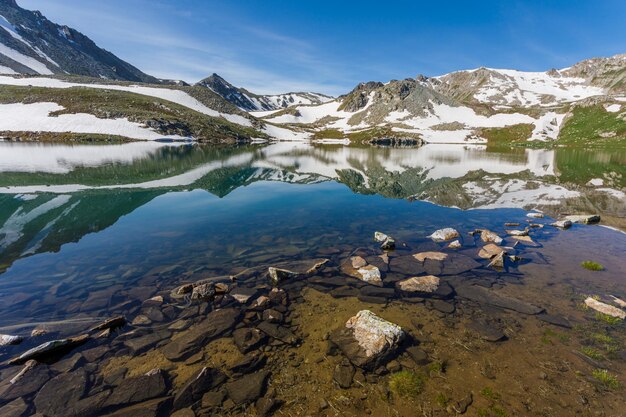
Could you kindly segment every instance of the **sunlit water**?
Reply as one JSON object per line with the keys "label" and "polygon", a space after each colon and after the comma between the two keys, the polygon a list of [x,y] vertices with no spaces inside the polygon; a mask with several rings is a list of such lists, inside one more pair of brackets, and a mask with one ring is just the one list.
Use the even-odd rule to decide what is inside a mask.
{"label": "sunlit water", "polygon": [[[0,144],[0,334],[28,335],[36,327],[49,333],[0,351],[3,361],[52,338],[76,336],[99,320],[122,314],[130,321],[143,313],[142,302],[159,294],[176,307],[170,317],[129,326],[122,331],[157,331],[182,317],[186,303],[168,298],[171,291],[183,283],[236,274],[248,268],[264,269],[287,261],[328,258],[332,265],[321,277],[334,278],[363,295],[361,282],[343,277],[338,266],[359,247],[373,255],[383,253],[372,239],[378,229],[395,237],[399,243],[384,278],[388,289],[404,276],[393,268],[395,258],[426,250],[441,250],[446,245],[433,243],[427,236],[443,226],[459,229],[463,246],[459,253],[483,264],[479,267],[446,277],[453,287],[470,281],[500,289],[572,321],[574,329],[550,328],[544,322],[452,297],[457,312],[445,315],[427,303],[407,303],[399,294],[377,298],[330,298],[335,287],[315,283],[286,287],[294,302],[289,308],[295,331],[305,342],[292,350],[307,362],[295,369],[279,362],[268,348],[272,380],[287,413],[318,412],[321,399],[329,400],[341,415],[361,415],[367,409],[377,415],[410,415],[411,402],[378,400],[371,388],[340,391],[332,384],[333,360],[325,367],[307,363],[319,354],[324,333],[365,307],[404,327],[415,328],[411,318],[424,317],[414,336],[423,340],[430,356],[448,363],[446,395],[457,400],[474,391],[474,412],[504,408],[512,415],[533,415],[551,408],[560,394],[566,404],[549,414],[566,416],[598,406],[612,416],[624,398],[610,390],[598,397],[592,376],[579,382],[574,370],[590,375],[595,368],[573,353],[594,345],[581,335],[591,330],[610,336],[617,346],[598,364],[614,373],[624,372],[624,325],[605,328],[581,304],[587,295],[625,297],[626,234],[599,226],[576,225],[566,232],[549,226],[552,216],[577,213],[597,213],[620,229],[626,217],[625,179],[626,153],[563,149],[494,151],[483,146],[437,145],[403,149],[295,144],[278,144],[220,148],[152,143],[94,146]],[[507,221],[528,225],[527,208],[546,210],[548,217],[536,221],[547,226],[532,231],[533,246],[521,244],[514,250],[524,260],[507,266],[506,271],[493,271],[476,255],[481,241],[467,233],[484,227],[506,237]],[[131,375],[139,358],[169,370],[175,392],[199,365],[163,363],[156,346],[141,352],[130,352],[122,343],[128,336],[91,342],[87,347],[108,346],[109,353],[97,358],[94,374],[109,372],[110,357],[121,356]],[[528,410],[526,396],[512,387],[516,378],[531,386],[561,358],[573,369],[569,374],[549,374],[570,382],[550,390]],[[486,316],[506,332],[509,340],[486,346],[468,337],[463,325]],[[419,400],[437,410],[434,398],[440,391],[438,376],[434,375]],[[502,401],[480,397],[481,386],[501,386]],[[221,346],[205,353],[232,362],[237,354]],[[585,258],[605,265],[604,272],[589,272],[578,265]],[[360,407],[336,398],[339,394],[360,399],[364,390],[369,396]],[[267,281],[260,275],[239,285],[268,289]],[[496,381],[484,372],[484,363],[500,363]],[[308,372],[318,373],[317,389],[303,387]],[[533,359],[533,364],[512,362],[511,354]],[[4,380],[19,368],[4,367],[1,375]],[[481,364],[476,369],[463,365],[468,359]],[[30,408],[36,392],[24,397]],[[323,312],[325,319],[302,318]],[[372,387],[388,382],[382,375]],[[246,413],[242,408],[231,408],[232,414]],[[169,331],[158,347],[174,336]],[[468,385],[468,378],[485,379]],[[576,400],[585,394],[586,404]]]}

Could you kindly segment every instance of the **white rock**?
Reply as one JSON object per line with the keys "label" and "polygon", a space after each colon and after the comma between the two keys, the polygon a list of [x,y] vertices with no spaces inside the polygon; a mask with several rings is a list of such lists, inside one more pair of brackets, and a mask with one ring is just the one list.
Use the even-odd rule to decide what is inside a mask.
{"label": "white rock", "polygon": [[448,244],[447,248],[452,249],[460,249],[462,246],[461,242],[458,240],[456,240]]}
{"label": "white rock", "polygon": [[383,286],[382,278],[380,271],[376,266],[372,265],[368,265],[363,267],[362,267],[357,270],[363,281],[370,284],[379,286]]}
{"label": "white rock", "polygon": [[16,345],[22,342],[23,341],[23,337],[19,336],[7,335],[0,335],[0,346]]}
{"label": "white rock", "polygon": [[399,290],[407,292],[416,292],[431,293],[435,292],[438,288],[441,280],[437,277],[432,275],[427,276],[413,277],[397,282],[396,286]]}
{"label": "white rock", "polygon": [[453,239],[458,238],[460,235],[456,229],[452,228],[443,228],[445,229],[440,229],[436,231],[429,236],[428,237],[437,242],[447,241]]}
{"label": "white rock", "polygon": [[613,302],[623,308],[626,308],[626,301],[623,300],[612,295],[611,296],[612,300],[613,298]]}
{"label": "white rock", "polygon": [[572,221],[566,219],[564,220],[560,220],[555,222],[551,224],[551,226],[563,229],[567,229],[571,227],[572,225]]}
{"label": "white rock", "polygon": [[508,235],[515,236],[527,236],[529,232],[527,231],[529,230],[519,230],[513,229],[515,230],[506,230],[506,232]]}
{"label": "white rock", "polygon": [[531,212],[527,214],[527,217],[532,218],[544,218],[544,214],[543,213],[535,212]]}
{"label": "white rock", "polygon": [[389,236],[381,232],[376,231],[374,235],[375,242],[376,241],[381,243],[389,239]]}
{"label": "white rock", "polygon": [[495,233],[486,229],[482,229],[484,230],[481,230],[481,240],[484,242],[492,242],[498,245],[502,243],[503,239],[500,237]]}
{"label": "white rock", "polygon": [[593,223],[598,223],[601,219],[599,215],[570,215],[565,218],[565,220],[568,220],[574,223],[586,224]]}
{"label": "white rock", "polygon": [[353,268],[357,269],[363,267],[367,265],[367,261],[363,258],[359,256],[354,256],[350,258],[351,262]]}
{"label": "white rock", "polygon": [[395,348],[404,337],[405,335],[401,327],[383,319],[368,310],[362,310],[346,322],[346,327],[352,329],[354,338],[365,352],[367,357],[375,357],[384,354],[390,350]]}
{"label": "white rock", "polygon": [[445,260],[448,256],[447,254],[442,252],[429,251],[427,252],[423,252],[415,254],[412,256],[418,261],[423,263],[426,259],[441,261]]}
{"label": "white rock", "polygon": [[589,297],[585,300],[585,304],[589,307],[601,313],[614,317],[622,319],[622,320],[626,318],[626,312],[616,307],[608,305],[593,298]]}

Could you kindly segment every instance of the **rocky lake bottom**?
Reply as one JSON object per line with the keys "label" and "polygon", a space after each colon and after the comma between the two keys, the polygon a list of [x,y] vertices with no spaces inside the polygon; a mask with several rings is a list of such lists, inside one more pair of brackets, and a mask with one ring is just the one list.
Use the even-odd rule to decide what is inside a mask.
{"label": "rocky lake bottom", "polygon": [[[624,182],[624,155],[532,150],[504,153],[463,146],[409,149],[331,147],[281,144],[217,149],[162,144],[44,147],[0,143],[0,207],[0,415],[5,416],[382,416],[625,416],[626,352],[626,251]],[[28,154],[31,165],[25,166],[18,156]]]}

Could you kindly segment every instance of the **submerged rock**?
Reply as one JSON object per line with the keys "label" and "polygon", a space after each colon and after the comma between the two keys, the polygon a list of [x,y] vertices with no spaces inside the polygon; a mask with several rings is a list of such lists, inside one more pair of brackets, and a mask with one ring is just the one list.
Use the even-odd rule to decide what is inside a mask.
{"label": "submerged rock", "polygon": [[265,321],[263,321],[256,327],[261,331],[271,337],[277,340],[286,344],[295,345],[297,342],[297,338],[295,334],[289,329],[283,326]]}
{"label": "submerged rock", "polygon": [[597,223],[601,221],[601,217],[598,215],[591,215],[587,214],[585,215],[574,215],[566,216],[565,219],[570,221],[574,223],[587,224],[592,224]]}
{"label": "submerged rock", "polygon": [[18,357],[14,358],[9,361],[9,364],[22,364],[29,360],[33,359],[39,361],[43,361],[71,350],[87,342],[89,335],[83,335],[75,338],[63,339],[50,341],[40,345],[27,351]]}
{"label": "submerged rock", "polygon": [[377,266],[369,264],[362,256],[353,256],[341,264],[340,270],[347,275],[365,282],[368,284],[383,287],[382,274]]}
{"label": "submerged rock", "polygon": [[[390,266],[391,272],[398,273],[410,276],[418,276],[422,274],[439,276],[446,275],[457,275],[482,266],[479,262],[468,256],[457,253],[451,253],[439,255],[439,252],[425,252],[432,255],[423,255],[423,261],[418,260],[416,255],[411,255],[399,256],[391,259]],[[439,260],[435,258],[444,259]]]}
{"label": "submerged rock", "polygon": [[340,363],[336,365],[333,374],[333,380],[338,384],[340,388],[346,389],[351,387],[353,378],[356,371],[353,365],[347,359],[343,359]]}
{"label": "submerged rock", "polygon": [[508,235],[515,236],[528,236],[529,232],[529,230],[527,229],[522,230],[514,229],[512,230],[505,230]]}
{"label": "submerged rock", "polygon": [[40,364],[38,365],[36,361],[32,360],[26,363],[23,369],[18,372],[10,379],[7,376],[0,384],[0,400],[5,401],[10,401],[20,397],[28,396],[38,391],[53,375],[48,366]]}
{"label": "submerged rock", "polygon": [[201,400],[204,394],[208,391],[215,389],[226,381],[226,375],[219,370],[219,369],[204,367],[175,394],[173,405],[173,409],[176,410],[191,406],[196,402]]}
{"label": "submerged rock", "polygon": [[478,336],[484,340],[491,342],[496,342],[505,339],[505,334],[499,329],[484,320],[476,320],[466,325],[466,328],[471,331],[477,333]]}
{"label": "submerged rock", "polygon": [[616,307],[606,304],[595,299],[591,297],[585,298],[585,304],[589,307],[603,314],[622,319],[626,319],[626,311]]}
{"label": "submerged rock", "polygon": [[544,309],[521,300],[496,292],[496,291],[479,286],[471,285],[465,285],[456,287],[457,294],[461,297],[480,303],[494,306],[519,312],[519,313],[531,315],[539,314],[544,311]]}
{"label": "submerged rock", "polygon": [[171,341],[161,349],[167,359],[175,361],[180,360],[194,353],[204,347],[208,342],[229,332],[233,329],[240,316],[240,310],[232,308],[228,308],[210,312],[203,321],[191,327],[179,337]]}
{"label": "submerged rock", "polygon": [[210,282],[209,283],[205,283],[194,286],[192,291],[191,298],[193,300],[207,301],[211,301],[215,298],[216,294],[216,287],[214,283]]}
{"label": "submerged rock", "polygon": [[368,310],[362,310],[346,322],[345,326],[334,331],[330,334],[330,339],[354,365],[362,368],[373,369],[380,365],[394,353],[405,336],[404,331],[397,325],[383,319]]}
{"label": "submerged rock", "polygon": [[159,369],[154,369],[143,375],[124,379],[118,386],[114,388],[111,394],[106,400],[104,405],[109,407],[134,404],[140,402],[162,396],[167,392],[167,386],[163,372]]}
{"label": "submerged rock", "polygon": [[290,279],[294,279],[305,278],[314,274],[321,270],[329,261],[329,259],[318,259],[314,260],[309,260],[293,262],[288,263],[279,267],[268,267],[268,276],[271,284],[275,286],[284,281]]}
{"label": "submerged rock", "polygon": [[246,353],[250,351],[255,349],[264,342],[265,338],[265,334],[259,330],[255,328],[238,328],[233,333],[233,340],[235,344],[241,353]]}
{"label": "submerged rock", "polygon": [[24,339],[24,338],[20,336],[4,335],[0,335],[0,346],[16,345],[21,343]]}
{"label": "submerged rock", "polygon": [[89,330],[90,332],[94,332],[111,329],[112,330],[122,327],[126,324],[126,318],[123,316],[119,316],[109,319],[98,325]]}
{"label": "submerged rock", "polygon": [[362,267],[357,270],[361,280],[369,284],[379,286],[383,285],[382,277],[379,268],[373,265],[367,265]]}
{"label": "submerged rock", "polygon": [[459,233],[456,229],[452,228],[444,228],[436,231],[430,235],[428,237],[437,242],[441,242],[451,240],[460,237]]}
{"label": "submerged rock", "polygon": [[246,404],[255,401],[263,395],[269,376],[269,372],[265,371],[261,371],[254,374],[248,375],[236,381],[227,383],[225,387],[228,393],[229,398],[237,405]]}
{"label": "submerged rock", "polygon": [[479,250],[478,255],[481,258],[486,259],[490,259],[494,257],[502,254],[506,252],[505,248],[504,248],[492,243],[491,243],[484,246]]}

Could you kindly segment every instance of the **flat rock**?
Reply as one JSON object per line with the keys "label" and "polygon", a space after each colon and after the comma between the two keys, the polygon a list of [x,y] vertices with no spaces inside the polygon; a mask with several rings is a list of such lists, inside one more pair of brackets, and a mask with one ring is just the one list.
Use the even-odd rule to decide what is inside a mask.
{"label": "flat rock", "polygon": [[34,401],[35,406],[38,412],[50,416],[75,416],[84,411],[76,408],[80,399],[83,397],[87,388],[88,379],[87,374],[83,371],[79,370],[74,372],[61,374],[47,382],[38,393]]}
{"label": "flat rock", "polygon": [[266,357],[262,354],[256,354],[252,353],[246,355],[240,360],[231,366],[230,370],[233,375],[238,375],[247,374],[255,371],[265,365],[266,361]]}
{"label": "flat rock", "polygon": [[110,407],[128,405],[144,401],[165,395],[167,388],[165,378],[163,372],[159,369],[155,369],[143,375],[124,379],[118,386],[114,388],[110,395],[105,402],[105,406]]}
{"label": "flat rock", "polygon": [[485,259],[490,259],[494,257],[503,253],[506,253],[506,250],[500,246],[497,245],[493,243],[489,243],[481,248],[478,253],[478,257]]}
{"label": "flat rock", "polygon": [[451,302],[444,301],[442,300],[434,299],[430,301],[429,300],[429,305],[434,309],[438,311],[446,314],[450,314],[454,313],[455,309],[455,305]]}
{"label": "flat rock", "polygon": [[560,220],[555,222],[551,224],[551,226],[562,229],[569,229],[573,224],[574,223],[570,220],[564,219],[566,220]]}
{"label": "flat rock", "polygon": [[423,263],[426,259],[434,260],[437,261],[441,261],[445,260],[448,256],[448,254],[442,252],[428,251],[426,252],[422,252],[414,254],[413,257],[418,261]]}
{"label": "flat rock", "polygon": [[592,224],[600,222],[601,218],[599,215],[595,215],[585,214],[583,215],[574,215],[566,216],[564,220],[568,220],[572,222],[573,223],[588,224]]}
{"label": "flat rock", "polygon": [[198,401],[200,401],[205,393],[216,388],[225,382],[227,378],[219,369],[204,367],[176,393],[173,403],[173,409],[177,410],[182,408],[189,407]]}
{"label": "flat rock", "polygon": [[549,314],[543,313],[545,314],[541,314],[537,315],[537,318],[547,323],[566,328],[572,328],[572,326],[570,322],[564,317],[556,315]]}
{"label": "flat rock", "polygon": [[503,239],[496,234],[496,233],[486,229],[481,229],[480,232],[480,237],[483,242],[490,243],[494,243],[498,245],[502,243]]}
{"label": "flat rock", "polygon": [[395,292],[394,288],[377,287],[371,286],[365,286],[360,289],[360,295],[371,297],[378,297],[391,298],[395,296]]}
{"label": "flat rock", "polygon": [[20,417],[24,416],[28,408],[28,406],[22,398],[18,398],[9,403],[4,406],[0,407],[0,415],[4,417]]}
{"label": "flat rock", "polygon": [[524,314],[532,315],[539,314],[545,310],[542,308],[512,297],[496,292],[496,291],[479,286],[473,285],[464,285],[456,287],[456,291],[459,296],[482,304],[486,304],[515,311]]}
{"label": "flat rock", "polygon": [[476,320],[467,324],[466,327],[469,330],[476,333],[481,339],[491,342],[496,342],[502,340],[506,338],[505,334],[499,329],[484,320]]}
{"label": "flat rock", "polygon": [[153,333],[149,333],[141,336],[128,339],[124,341],[124,345],[130,349],[134,354],[140,353],[150,348],[155,345],[159,342],[169,337],[171,334],[170,332],[162,331],[158,331]]}
{"label": "flat rock", "polygon": [[52,378],[52,373],[47,365],[41,364],[37,364],[34,362],[27,364],[25,369],[20,370],[16,370],[15,375],[5,378],[0,384],[0,400],[9,401],[21,397],[27,396],[40,390],[42,386]]}
{"label": "flat rock", "polygon": [[0,346],[4,346],[15,345],[19,344],[25,339],[21,336],[17,336],[0,334]]}
{"label": "flat rock", "polygon": [[270,373],[266,371],[262,371],[254,374],[247,375],[239,380],[227,383],[225,387],[228,393],[229,398],[236,404],[239,405],[246,404],[255,401],[263,395],[267,382]]}
{"label": "flat rock", "polygon": [[232,308],[226,308],[210,312],[203,321],[189,328],[186,332],[176,339],[171,341],[162,348],[162,353],[170,360],[177,361],[191,355],[203,347],[212,340],[229,333],[234,327],[240,316],[240,310]]}
{"label": "flat rock", "polygon": [[167,415],[170,414],[164,414],[171,402],[171,397],[163,397],[148,401],[147,401],[119,410],[107,415],[106,417],[151,417]]}
{"label": "flat rock", "polygon": [[416,346],[411,346],[406,349],[406,352],[413,361],[419,366],[426,365],[431,362],[429,358],[427,353],[423,350]]}
{"label": "flat rock", "polygon": [[368,310],[362,310],[348,320],[344,327],[337,329],[331,333],[330,339],[355,366],[372,369],[387,359],[394,353],[405,336],[404,331],[397,325],[383,319]]}
{"label": "flat rock", "polygon": [[390,269],[392,272],[411,276],[426,275],[433,275],[437,276],[446,275],[456,275],[481,267],[481,264],[468,256],[456,253],[450,253],[442,260],[430,259],[425,257],[423,261],[416,259],[414,255],[408,255],[395,257],[390,260]]}
{"label": "flat rock", "polygon": [[588,307],[593,309],[603,314],[608,315],[612,317],[619,318],[623,320],[626,318],[626,311],[616,307],[606,304],[591,297],[588,297],[584,302]]}
{"label": "flat rock", "polygon": [[238,302],[242,304],[246,304],[249,300],[257,295],[258,291],[256,288],[236,287],[229,292],[230,296],[234,298]]}

